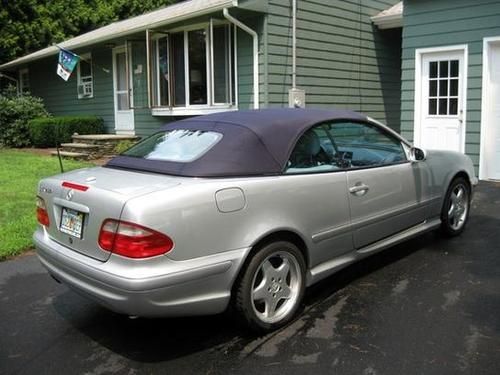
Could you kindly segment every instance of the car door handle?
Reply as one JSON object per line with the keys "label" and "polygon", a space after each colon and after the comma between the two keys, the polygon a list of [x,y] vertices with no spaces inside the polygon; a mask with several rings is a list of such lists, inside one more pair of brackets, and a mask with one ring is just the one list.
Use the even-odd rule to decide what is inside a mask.
{"label": "car door handle", "polygon": [[354,195],[359,196],[366,194],[370,187],[364,184],[357,184],[354,186],[349,188],[349,192]]}

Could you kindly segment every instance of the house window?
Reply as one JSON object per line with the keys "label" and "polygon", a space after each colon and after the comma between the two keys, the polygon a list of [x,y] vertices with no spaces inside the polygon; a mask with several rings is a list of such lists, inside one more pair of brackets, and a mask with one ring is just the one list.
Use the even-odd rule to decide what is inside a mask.
{"label": "house window", "polygon": [[93,83],[92,60],[91,53],[80,55],[80,60],[78,64],[77,72],[78,90],[78,99],[87,98],[93,98]]}
{"label": "house window", "polygon": [[24,69],[19,70],[19,92],[22,93],[28,93],[31,91],[30,90],[29,70],[26,68]]}
{"label": "house window", "polygon": [[162,34],[154,39],[152,51],[152,106],[156,108],[191,108],[226,106],[234,105],[234,64],[232,27],[227,24],[215,25],[211,23],[205,27]]}
{"label": "house window", "polygon": [[449,115],[457,115],[458,111],[459,72],[459,60],[445,60],[441,61],[429,61],[429,92],[428,115],[440,115],[444,116]]}

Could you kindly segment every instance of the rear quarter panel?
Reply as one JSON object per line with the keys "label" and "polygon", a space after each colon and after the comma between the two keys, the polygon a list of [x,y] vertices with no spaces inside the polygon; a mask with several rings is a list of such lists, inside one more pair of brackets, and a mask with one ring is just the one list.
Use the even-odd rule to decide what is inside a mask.
{"label": "rear quarter panel", "polygon": [[[232,179],[193,179],[189,182],[167,191],[160,191],[128,201],[122,213],[122,219],[137,222],[165,233],[173,238],[176,247],[166,256],[179,261],[252,246],[267,235],[280,230],[287,230],[295,233],[301,237],[309,251],[308,258],[312,266],[345,252],[352,250],[352,236],[350,232],[341,229],[349,226],[349,211],[345,171],[314,175],[297,175]],[[245,207],[237,212],[222,213],[218,210],[215,200],[217,190],[236,187],[245,193]],[[321,241],[312,240],[313,234],[332,232],[332,235],[322,236]]]}

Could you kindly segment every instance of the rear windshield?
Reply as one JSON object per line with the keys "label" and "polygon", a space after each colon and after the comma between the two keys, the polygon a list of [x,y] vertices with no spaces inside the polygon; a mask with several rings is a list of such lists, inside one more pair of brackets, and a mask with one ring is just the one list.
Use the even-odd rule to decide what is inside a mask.
{"label": "rear windshield", "polygon": [[177,130],[166,131],[154,134],[125,151],[121,155],[153,160],[159,160],[185,163],[194,161],[210,150],[222,137],[220,133],[208,131],[186,130],[181,129]]}

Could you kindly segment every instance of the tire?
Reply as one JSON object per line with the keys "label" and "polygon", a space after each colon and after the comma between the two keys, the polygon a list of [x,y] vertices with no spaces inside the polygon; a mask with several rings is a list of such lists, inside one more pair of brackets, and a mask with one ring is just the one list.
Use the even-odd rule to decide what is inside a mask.
{"label": "tire", "polygon": [[236,285],[234,306],[240,317],[250,329],[261,333],[274,330],[290,322],[295,315],[301,303],[305,289],[305,274],[306,266],[304,257],[299,249],[294,244],[284,241],[276,241],[268,244],[259,249],[246,264]]}
{"label": "tire", "polygon": [[463,232],[467,223],[470,209],[471,191],[468,183],[463,177],[456,177],[451,183],[446,193],[441,214],[441,230],[443,234],[449,237],[457,236]]}

